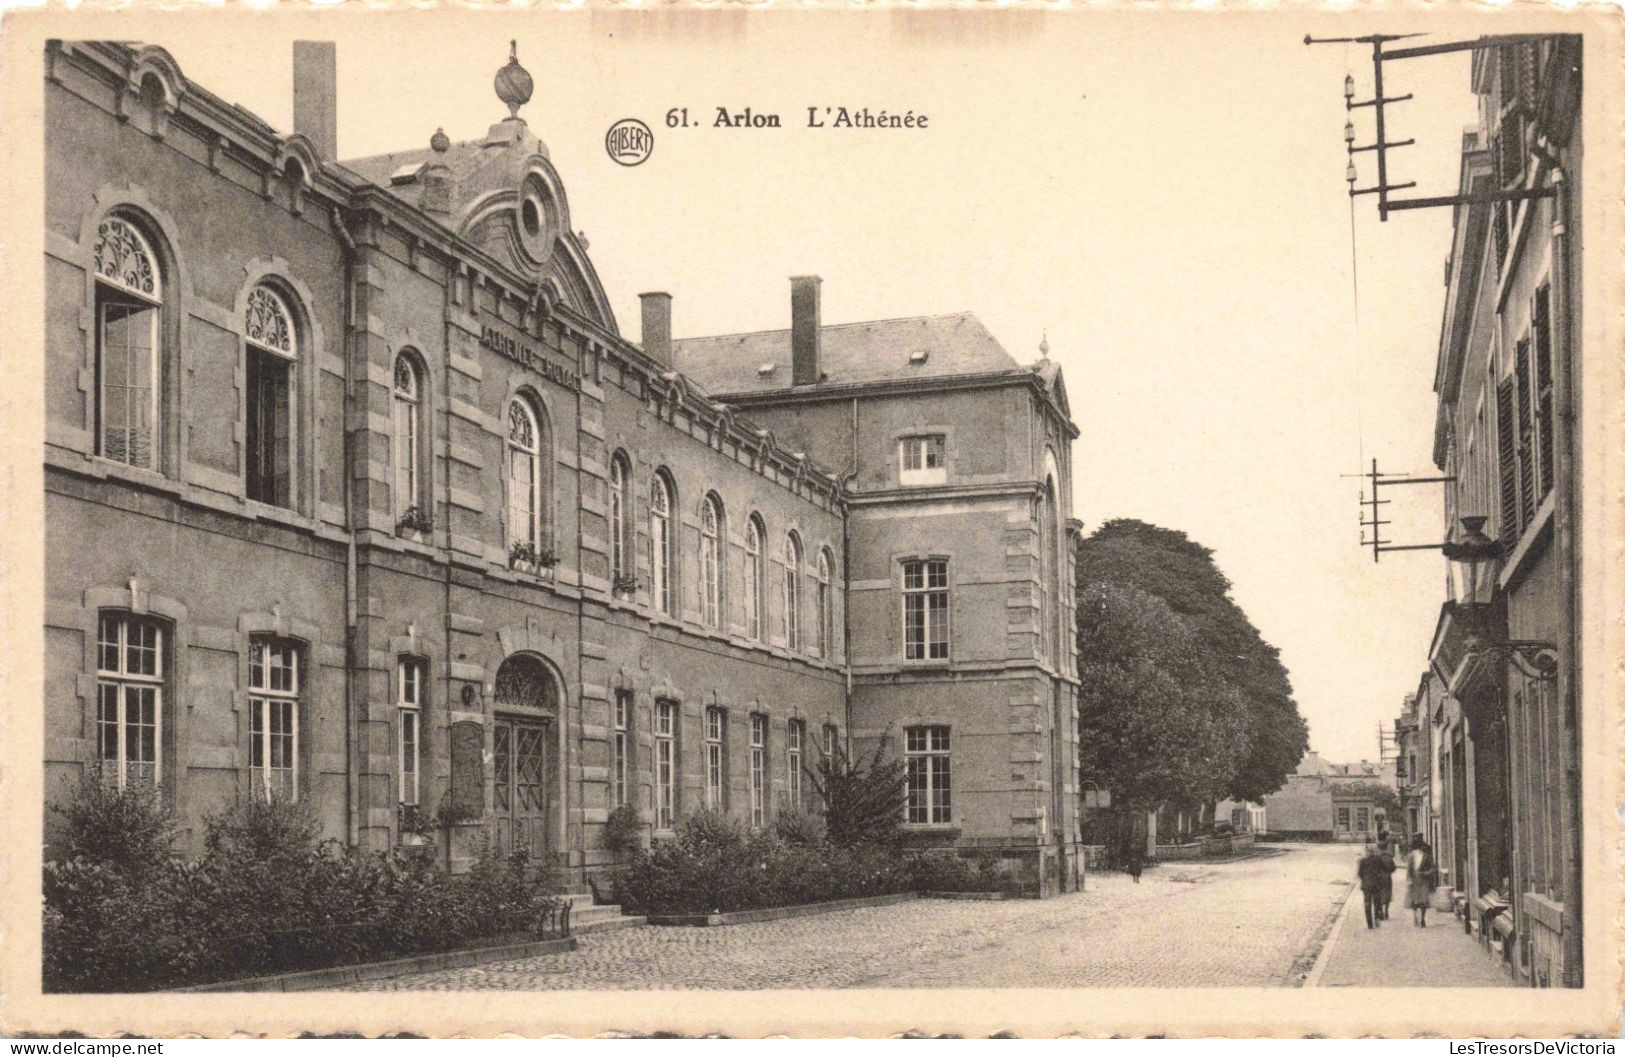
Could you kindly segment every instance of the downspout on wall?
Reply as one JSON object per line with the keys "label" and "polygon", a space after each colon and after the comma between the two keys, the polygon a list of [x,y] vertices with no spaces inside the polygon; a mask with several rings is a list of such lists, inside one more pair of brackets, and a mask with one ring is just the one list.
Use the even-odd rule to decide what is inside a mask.
{"label": "downspout on wall", "polygon": [[356,244],[338,206],[331,210],[331,221],[343,249],[342,317],[344,321],[344,401],[342,458],[343,464],[343,505],[346,531],[345,604],[345,662],[344,693],[346,714],[345,731],[345,804],[348,846],[355,847],[359,841],[359,807],[356,794],[358,771],[355,749],[359,741],[356,733],[357,611],[357,572],[356,522],[353,506],[354,442],[349,422],[350,403],[354,399],[353,342],[355,322],[353,285]]}

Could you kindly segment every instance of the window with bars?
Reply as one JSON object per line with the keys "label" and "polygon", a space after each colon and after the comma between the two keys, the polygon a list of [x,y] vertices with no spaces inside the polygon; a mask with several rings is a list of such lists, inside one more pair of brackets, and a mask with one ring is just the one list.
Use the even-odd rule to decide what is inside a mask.
{"label": "window with bars", "polygon": [[944,824],[952,821],[951,804],[950,730],[947,725],[909,727],[905,729],[905,756],[907,772],[906,821],[911,824]]}
{"label": "window with bars", "polygon": [[903,564],[903,602],[905,660],[930,660],[947,659],[949,655],[949,638],[948,629],[949,607],[948,563],[945,559],[907,560]]}
{"label": "window with bars", "polygon": [[93,261],[95,275],[96,409],[96,452],[105,458],[147,469],[159,469],[161,348],[163,283],[157,255],[137,224],[126,218],[111,215],[100,223]]}
{"label": "window with bars", "polygon": [[398,660],[397,675],[398,756],[399,762],[398,798],[401,805],[415,806],[421,804],[422,708],[426,676],[426,663],[419,658],[403,657]]}
{"label": "window with bars", "polygon": [[767,810],[767,754],[768,720],[766,715],[754,713],[750,717],[750,806],[752,827],[759,828],[765,824]]}
{"label": "window with bars", "polygon": [[633,693],[625,689],[616,691],[613,707],[613,753],[612,768],[613,800],[616,807],[630,803],[629,781],[631,762],[631,725],[633,706]]}
{"label": "window with bars", "polygon": [[802,547],[799,539],[793,531],[786,538],[784,550],[784,574],[783,591],[784,613],[784,631],[786,647],[791,650],[800,649],[800,586],[802,555]]}
{"label": "window with bars", "polygon": [[298,800],[299,700],[301,685],[301,653],[299,644],[291,640],[272,637],[258,637],[251,641],[250,666],[250,757],[251,781],[256,794],[265,799]]}
{"label": "window with bars", "polygon": [[98,703],[97,730],[98,753],[102,780],[122,790],[133,786],[157,788],[161,779],[161,762],[164,684],[164,647],[162,627],[154,621],[124,613],[102,613],[99,623],[97,662]]}
{"label": "window with bars", "polygon": [[833,656],[833,601],[831,577],[831,560],[827,550],[820,550],[817,559],[815,593],[815,638],[814,649],[821,657]]}
{"label": "window with bars", "polygon": [[899,483],[906,486],[913,485],[940,484],[946,482],[945,435],[938,433],[902,437],[899,442]]}
{"label": "window with bars", "polygon": [[746,632],[751,638],[759,640],[763,637],[764,585],[767,581],[763,568],[765,531],[758,515],[752,514],[746,524],[743,604],[745,608],[745,620]]}
{"label": "window with bars", "polygon": [[706,807],[714,811],[726,810],[726,738],[727,722],[725,709],[711,705],[705,711]]}
{"label": "window with bars", "polygon": [[798,719],[791,719],[787,726],[786,753],[787,791],[790,807],[794,810],[798,810],[803,806],[802,801],[803,780],[802,776],[805,723]]}
{"label": "window with bars", "polygon": [[293,366],[298,354],[296,331],[288,304],[278,293],[262,283],[249,293],[243,326],[247,349],[246,375],[246,494],[249,499],[286,508],[293,504],[293,431],[294,427]]}
{"label": "window with bars", "polygon": [[655,705],[654,725],[656,798],[655,829],[667,831],[674,829],[677,797],[676,773],[677,765],[677,703],[667,700],[658,700]]}
{"label": "window with bars", "polygon": [[702,617],[704,624],[715,629],[721,626],[723,610],[722,555],[722,534],[723,518],[720,500],[714,495],[707,495],[702,503],[699,564],[701,585]]}
{"label": "window with bars", "polygon": [[656,607],[660,612],[670,615],[674,613],[671,512],[672,506],[671,487],[663,471],[652,476],[650,487],[650,504],[651,593]]}
{"label": "window with bars", "polygon": [[629,487],[631,477],[628,459],[624,452],[617,451],[611,460],[609,486],[609,511],[612,578],[617,583],[624,583],[632,574],[628,558],[632,551],[627,539],[627,518]]}
{"label": "window with bars", "polygon": [[507,530],[510,555],[518,548],[529,548],[532,554],[540,550],[543,530],[542,521],[542,429],[537,413],[528,400],[516,397],[510,401],[508,409],[507,462]]}
{"label": "window with bars", "polygon": [[422,461],[421,384],[419,372],[413,359],[405,352],[396,357],[392,402],[396,483],[396,517],[401,518],[413,510],[425,516],[428,512],[421,486]]}

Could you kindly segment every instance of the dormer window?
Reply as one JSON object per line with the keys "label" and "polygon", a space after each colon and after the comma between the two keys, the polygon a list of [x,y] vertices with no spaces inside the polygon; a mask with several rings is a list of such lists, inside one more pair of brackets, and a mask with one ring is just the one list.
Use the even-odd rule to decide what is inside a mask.
{"label": "dormer window", "polygon": [[931,433],[900,438],[900,460],[899,483],[904,486],[915,486],[946,483],[945,434]]}
{"label": "dormer window", "polygon": [[396,186],[413,183],[417,180],[426,166],[426,162],[408,163],[398,168],[391,173],[389,179],[391,186]]}
{"label": "dormer window", "polygon": [[757,369],[758,376],[763,377],[771,377],[776,371],[777,364],[771,362],[767,362],[759,365]]}
{"label": "dormer window", "polygon": [[909,362],[911,366],[920,366],[927,362],[929,354],[928,350],[917,350],[909,354]]}

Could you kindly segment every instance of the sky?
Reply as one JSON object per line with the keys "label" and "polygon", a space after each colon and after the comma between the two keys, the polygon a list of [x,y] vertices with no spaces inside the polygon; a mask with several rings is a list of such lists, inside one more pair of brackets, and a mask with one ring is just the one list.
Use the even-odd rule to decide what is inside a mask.
{"label": "sky", "polygon": [[[789,275],[821,275],[825,323],[972,310],[1019,361],[1035,359],[1042,335],[1063,369],[1076,425],[1074,512],[1089,532],[1110,518],[1131,517],[1182,530],[1213,551],[1238,603],[1283,656],[1316,750],[1336,761],[1376,758],[1378,724],[1390,724],[1422,674],[1447,570],[1431,551],[1385,555],[1379,565],[1359,545],[1359,474],[1376,456],[1384,470],[1432,475],[1433,381],[1451,226],[1449,210],[1412,210],[1379,224],[1371,197],[1356,204],[1357,312],[1343,141],[1345,71],[1370,95],[1367,46],[1304,47],[1303,34],[1348,36],[1406,28],[1399,15],[1150,13],[671,11],[326,17],[318,24],[260,16],[249,31],[202,34],[159,22],[145,38],[168,47],[188,77],[286,130],[291,127],[291,41],[297,37],[338,38],[340,156],[423,147],[438,126],[454,139],[474,138],[505,114],[490,85],[514,38],[537,91],[521,114],[547,145],[624,335],[637,340],[639,291],[670,291],[677,337],[788,326]],[[1390,179],[1418,182],[1414,194],[1454,193],[1461,131],[1477,119],[1465,54],[1389,64],[1386,89],[1415,98],[1391,108],[1390,137],[1418,142],[1395,153]],[[1443,537],[1438,486],[1394,489],[1387,534],[1401,544]],[[807,129],[809,105],[929,115],[926,129]],[[603,133],[622,117],[639,117],[655,131],[652,157],[632,169],[605,155]],[[712,128],[716,107],[780,115],[780,129]],[[1432,39],[1461,39],[1487,30],[1457,21]],[[667,129],[665,115],[686,106],[693,128]],[[1368,108],[1355,117],[1361,143],[1371,141]],[[1370,153],[1362,155],[1361,185],[1375,177]]]}

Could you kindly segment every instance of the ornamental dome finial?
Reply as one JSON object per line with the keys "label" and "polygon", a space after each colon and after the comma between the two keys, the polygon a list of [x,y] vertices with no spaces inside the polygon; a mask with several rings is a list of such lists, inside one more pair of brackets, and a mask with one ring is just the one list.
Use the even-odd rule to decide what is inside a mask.
{"label": "ornamental dome finial", "polygon": [[1047,328],[1045,328],[1039,347],[1041,358],[1048,359],[1049,349],[1049,344],[1047,340]]}
{"label": "ornamental dome finial", "polygon": [[436,132],[432,135],[430,142],[431,149],[437,153],[444,153],[448,151],[451,144],[449,138],[442,128],[437,128]]}
{"label": "ornamental dome finial", "polygon": [[517,60],[517,41],[510,40],[510,57],[507,64],[498,71],[494,80],[495,91],[499,99],[509,108],[511,119],[518,119],[518,109],[529,101],[533,93],[534,83],[530,74]]}

